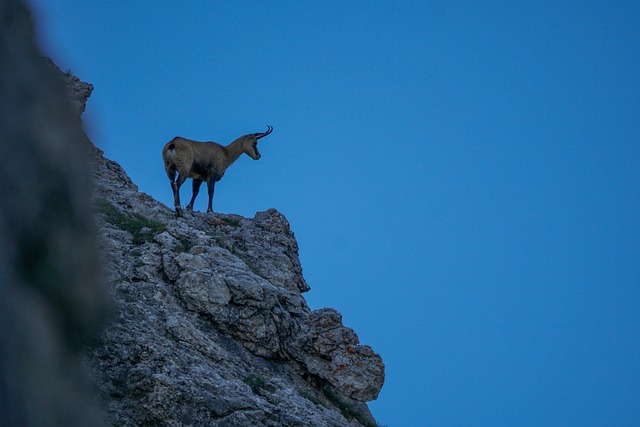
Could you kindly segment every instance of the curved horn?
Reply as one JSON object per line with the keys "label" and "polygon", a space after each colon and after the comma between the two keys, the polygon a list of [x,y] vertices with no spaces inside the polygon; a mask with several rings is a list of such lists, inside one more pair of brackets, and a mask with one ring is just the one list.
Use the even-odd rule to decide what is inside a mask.
{"label": "curved horn", "polygon": [[266,132],[262,133],[257,133],[256,135],[256,139],[259,139],[264,137],[268,135],[273,131],[273,127],[268,125],[267,126],[268,128]]}

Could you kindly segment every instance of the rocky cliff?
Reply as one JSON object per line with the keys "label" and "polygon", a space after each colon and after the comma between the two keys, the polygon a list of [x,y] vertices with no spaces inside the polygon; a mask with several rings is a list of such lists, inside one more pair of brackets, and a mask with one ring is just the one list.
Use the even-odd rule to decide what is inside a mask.
{"label": "rocky cliff", "polygon": [[301,293],[310,290],[302,274],[295,237],[285,217],[274,209],[258,213],[251,219],[233,215],[193,213],[179,217],[171,210],[138,190],[118,164],[105,158],[99,150],[94,149],[94,177],[99,235],[114,305],[112,317],[103,335],[86,357],[107,406],[109,420],[114,425],[302,426],[372,426],[376,424],[364,403],[376,398],[384,381],[384,367],[380,357],[367,346],[361,345],[355,332],[342,324],[341,315],[333,309],[310,310]]}
{"label": "rocky cliff", "polygon": [[[85,356],[105,405],[109,423],[119,426],[148,425],[186,426],[375,426],[375,422],[364,403],[376,398],[384,381],[383,360],[366,345],[361,345],[355,332],[342,324],[341,314],[332,309],[310,310],[302,294],[310,289],[303,276],[295,237],[286,218],[274,209],[257,213],[254,218],[220,214],[186,213],[178,218],[175,212],[138,190],[123,169],[91,146],[97,226],[113,306],[107,328]],[[65,77],[77,111],[82,111],[91,89],[68,73]]]}

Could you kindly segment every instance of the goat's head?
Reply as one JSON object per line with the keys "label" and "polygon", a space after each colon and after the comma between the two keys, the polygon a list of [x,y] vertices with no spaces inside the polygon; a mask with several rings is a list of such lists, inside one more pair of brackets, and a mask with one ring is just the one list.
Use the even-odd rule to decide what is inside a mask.
{"label": "goat's head", "polygon": [[252,158],[256,160],[260,159],[261,155],[257,147],[258,140],[268,135],[272,132],[273,128],[269,125],[267,131],[263,133],[256,133],[247,135],[243,143],[243,151]]}

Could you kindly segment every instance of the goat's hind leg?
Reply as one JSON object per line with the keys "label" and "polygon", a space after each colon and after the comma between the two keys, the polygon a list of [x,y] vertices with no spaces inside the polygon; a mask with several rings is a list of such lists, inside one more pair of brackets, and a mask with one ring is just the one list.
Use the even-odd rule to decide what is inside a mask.
{"label": "goat's hind leg", "polygon": [[181,213],[181,209],[179,191],[182,184],[186,181],[187,177],[179,173],[177,180],[174,182],[172,179],[171,185],[174,196],[174,206],[178,215],[182,214]]}
{"label": "goat's hind leg", "polygon": [[194,203],[197,196],[199,192],[200,187],[203,181],[203,180],[194,178],[192,184],[193,185],[192,190],[192,197],[189,203],[186,207],[187,211],[192,211],[193,209]]}

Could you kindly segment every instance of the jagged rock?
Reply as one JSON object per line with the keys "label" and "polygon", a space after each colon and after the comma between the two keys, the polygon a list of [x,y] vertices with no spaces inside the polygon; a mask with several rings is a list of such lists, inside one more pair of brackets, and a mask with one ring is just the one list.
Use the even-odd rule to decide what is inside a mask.
{"label": "jagged rock", "polygon": [[116,305],[113,320],[99,346],[95,347],[88,358],[109,405],[109,419],[116,425],[155,423],[163,425],[288,426],[319,426],[376,425],[364,402],[376,398],[384,379],[384,367],[379,356],[368,347],[360,345],[354,331],[343,326],[340,314],[330,309],[311,312],[301,293],[309,289],[302,275],[295,238],[285,217],[274,209],[258,213],[251,219],[235,215],[190,213],[177,217],[173,211],[140,192],[119,166],[95,150],[96,200],[101,241]]}
{"label": "jagged rock", "polygon": [[64,73],[56,66],[50,58],[45,58],[45,61],[49,66],[55,76],[65,85],[68,98],[75,110],[77,116],[81,115],[86,109],[86,103],[93,91],[94,87],[92,84],[83,82],[77,77],[72,74],[70,70]]}
{"label": "jagged rock", "polygon": [[308,328],[308,344],[306,364],[310,372],[328,380],[334,386],[347,396],[359,401],[368,401],[376,399],[384,381],[384,366],[381,359],[373,351],[369,346],[360,345],[359,339],[352,329],[344,327],[342,323],[342,316],[335,309],[326,309],[313,311],[307,320]]}
{"label": "jagged rock", "polygon": [[[283,286],[297,292],[307,292],[310,288],[302,275],[302,268],[298,256],[298,246],[288,222],[285,217],[274,209],[270,209],[264,212],[258,212],[253,221],[247,222],[245,227],[237,228],[238,233],[233,233],[232,236],[238,256],[251,259],[252,266],[267,280],[277,286]],[[273,259],[277,257],[278,261],[273,264]]]}
{"label": "jagged rock", "polygon": [[[305,363],[316,350],[309,346],[308,320],[311,314],[299,290],[273,284],[263,276],[260,269],[251,266],[255,253],[236,254],[234,236],[251,234],[244,227],[268,233],[258,219],[276,216],[274,211],[239,220],[236,216],[195,214],[177,219],[167,207],[168,217],[161,230],[135,245],[132,233],[120,230],[111,221],[117,223],[105,205],[120,209],[118,200],[103,200],[99,220],[103,247],[116,304],[112,321],[99,345],[95,346],[87,358],[100,384],[101,392],[108,404],[108,416],[113,425],[138,425],[146,423],[161,425],[289,426],[322,426],[375,425],[365,405],[342,394],[340,380],[335,394],[324,391],[333,384],[322,375],[332,375],[328,370],[311,372]],[[281,253],[292,244],[283,244],[279,252],[272,248],[271,270],[293,265],[292,261]],[[358,418],[348,419],[338,409],[336,395],[341,408],[349,407]],[[294,237],[286,228],[273,229],[271,238],[276,240],[279,233]],[[128,197],[128,203],[157,203],[140,195],[137,202]],[[101,195],[118,193],[98,191]],[[139,211],[153,211],[150,206]],[[119,215],[133,215],[119,210]]]}

